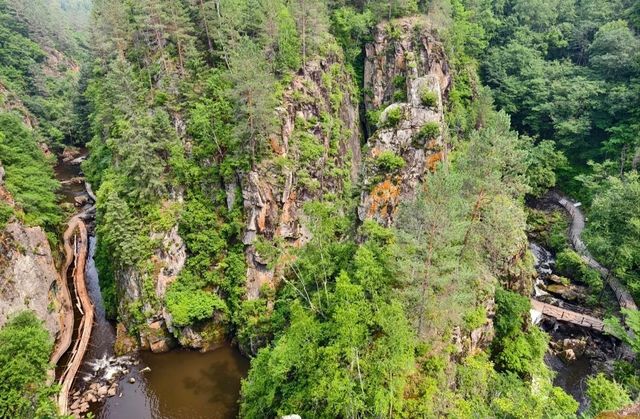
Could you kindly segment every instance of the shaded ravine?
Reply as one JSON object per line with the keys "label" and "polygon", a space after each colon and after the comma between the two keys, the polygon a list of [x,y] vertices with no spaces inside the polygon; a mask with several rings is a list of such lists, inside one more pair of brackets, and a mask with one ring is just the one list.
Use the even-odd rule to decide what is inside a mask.
{"label": "shaded ravine", "polygon": [[[94,259],[97,239],[92,235],[93,207],[95,197],[90,185],[83,180],[78,162],[61,159],[55,173],[62,184],[61,193],[66,206],[83,206],[69,222],[65,235],[65,258],[61,271],[59,286],[61,297],[67,300],[63,316],[69,325],[61,329],[52,358],[58,365],[57,370],[59,381],[64,381],[59,397],[60,409],[79,418],[91,412],[95,417],[104,419],[139,418],[195,419],[200,418],[233,418],[237,416],[241,379],[248,373],[249,361],[229,344],[212,352],[202,353],[185,350],[177,350],[162,354],[146,352],[117,357],[113,349],[116,338],[116,326],[107,318]],[[88,296],[93,318],[81,324],[80,294]],[[91,327],[90,337],[83,339],[81,331]],[[83,280],[76,293],[76,278],[80,279],[82,273]],[[89,393],[97,396],[87,401],[84,397]],[[72,353],[79,354],[86,349],[84,356],[71,357]]]}
{"label": "shaded ravine", "polygon": [[85,184],[79,176],[80,171],[77,163],[72,163],[62,158],[56,167],[55,173],[62,186],[61,191],[66,204],[84,204],[83,210],[70,218],[62,238],[64,261],[59,277],[60,296],[63,309],[61,331],[54,348],[51,359],[52,364],[56,365],[56,380],[60,387],[57,402],[60,413],[64,415],[69,413],[68,403],[69,395],[89,344],[94,317],[93,306],[87,291],[85,280],[85,268],[87,259],[88,241],[88,231],[83,218],[91,217],[93,207],[89,198],[80,200],[77,198],[83,194],[90,195],[83,191]]}
{"label": "shaded ravine", "polygon": [[[551,339],[549,349],[545,355],[545,364],[555,372],[553,384],[561,388],[579,402],[579,412],[583,412],[588,406],[588,400],[586,396],[586,382],[587,378],[600,370],[601,366],[617,358],[616,353],[620,343],[614,338],[603,333],[598,328],[576,322],[569,322],[560,315],[556,316],[543,310],[535,313],[536,305],[543,304],[549,307],[552,311],[561,310],[566,306],[571,307],[570,312],[577,316],[584,316],[601,325],[601,321],[590,315],[592,311],[587,308],[568,303],[559,297],[555,297],[543,290],[546,278],[555,274],[555,262],[552,253],[532,241],[530,245],[538,275],[534,288],[535,299],[532,299],[532,320],[550,335]],[[568,359],[561,353],[566,341],[575,350],[573,359]],[[571,342],[584,342],[584,347],[579,350]],[[536,299],[544,299],[547,303],[538,302]]]}

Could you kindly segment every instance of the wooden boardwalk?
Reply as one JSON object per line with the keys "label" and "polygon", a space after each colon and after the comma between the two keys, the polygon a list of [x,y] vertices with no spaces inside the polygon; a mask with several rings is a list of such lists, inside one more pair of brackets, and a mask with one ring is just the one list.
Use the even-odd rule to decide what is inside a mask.
{"label": "wooden boardwalk", "polygon": [[78,214],[69,221],[68,227],[63,236],[66,258],[74,261],[73,278],[74,288],[82,317],[79,326],[79,335],[71,351],[70,358],[64,371],[58,382],[61,388],[58,397],[58,406],[62,415],[68,414],[68,401],[70,392],[77,373],[82,363],[84,355],[88,346],[92,330],[94,315],[94,309],[86,287],[85,278],[85,267],[87,259],[88,237],[86,226]]}
{"label": "wooden boardwalk", "polygon": [[583,214],[579,209],[572,201],[556,192],[552,192],[550,196],[557,202],[568,212],[572,220],[569,232],[569,236],[571,243],[576,251],[580,254],[587,265],[596,270],[597,270],[615,294],[621,308],[625,308],[631,310],[636,310],[638,309],[630,293],[622,283],[610,273],[610,271],[597,262],[589,252],[581,237],[582,232],[585,226],[585,222]]}
{"label": "wooden boardwalk", "polygon": [[531,301],[531,305],[533,310],[539,313],[556,319],[562,321],[601,332],[604,331],[605,326],[603,321],[597,318],[561,308],[553,305],[541,302],[532,298]]}

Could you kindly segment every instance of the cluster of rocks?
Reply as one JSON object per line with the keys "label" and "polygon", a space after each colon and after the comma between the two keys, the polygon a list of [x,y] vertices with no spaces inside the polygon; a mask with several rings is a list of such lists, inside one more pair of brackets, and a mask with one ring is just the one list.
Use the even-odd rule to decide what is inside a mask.
{"label": "cluster of rocks", "polygon": [[[89,411],[91,404],[103,402],[106,398],[123,395],[119,390],[118,380],[130,372],[130,367],[139,363],[133,356],[111,357],[104,356],[103,358],[98,359],[88,364],[93,368],[92,372],[85,375],[84,381],[91,384],[84,389],[75,391],[71,396],[69,411],[75,417],[80,417]],[[131,377],[129,382],[135,382],[135,378]]]}
{"label": "cluster of rocks", "polygon": [[69,410],[74,417],[78,417],[89,411],[90,405],[92,403],[100,402],[104,400],[108,397],[112,397],[118,394],[118,388],[119,386],[117,382],[109,384],[92,383],[85,392],[77,391],[71,395],[72,401]]}
{"label": "cluster of rocks", "polygon": [[69,163],[73,165],[77,165],[82,163],[86,159],[86,155],[82,155],[82,151],[80,149],[73,147],[66,147],[63,151],[61,156],[64,163]]}
{"label": "cluster of rocks", "polygon": [[570,338],[566,338],[564,339],[550,342],[550,347],[552,351],[566,363],[572,362],[584,355],[587,348],[587,339],[585,338],[574,339]]}
{"label": "cluster of rocks", "polygon": [[586,287],[572,284],[570,280],[566,278],[553,274],[546,277],[546,283],[538,284],[541,289],[568,302],[575,303],[584,303],[587,299],[588,295],[588,291]]}

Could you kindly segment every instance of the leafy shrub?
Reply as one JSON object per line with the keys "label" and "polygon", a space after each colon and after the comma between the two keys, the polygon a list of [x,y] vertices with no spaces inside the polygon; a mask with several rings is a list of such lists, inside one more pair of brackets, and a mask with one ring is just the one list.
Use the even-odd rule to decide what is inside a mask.
{"label": "leafy shrub", "polygon": [[436,121],[431,121],[422,126],[417,134],[417,138],[420,144],[424,144],[428,141],[432,140],[436,138],[440,135],[440,126]]}
{"label": "leafy shrub", "polygon": [[606,378],[603,373],[587,378],[587,389],[586,393],[590,403],[587,413],[592,418],[602,411],[617,410],[633,402],[623,387],[615,381],[611,381]]}
{"label": "leafy shrub", "polygon": [[384,127],[396,127],[400,122],[403,118],[403,109],[399,105],[388,110],[385,114]]}
{"label": "leafy shrub", "polygon": [[392,151],[387,150],[380,153],[376,158],[376,165],[381,172],[388,173],[392,173],[397,171],[403,168],[406,163],[402,157],[397,155]]}
{"label": "leafy shrub", "polygon": [[640,377],[637,373],[636,366],[626,361],[620,360],[614,362],[614,377],[617,382],[623,385],[626,390],[631,394],[632,398],[636,398],[640,392]]}
{"label": "leafy shrub", "polygon": [[398,89],[407,87],[406,86],[406,77],[402,75],[395,75],[393,79],[393,83],[394,87]]}
{"label": "leafy shrub", "polygon": [[472,331],[480,327],[486,323],[487,319],[486,311],[484,307],[478,307],[468,312],[463,316],[464,326],[467,331]]}
{"label": "leafy shrub", "polygon": [[380,123],[381,111],[379,110],[368,110],[366,114],[367,120],[371,125],[378,126]]}
{"label": "leafy shrub", "polygon": [[175,282],[167,291],[166,298],[167,307],[173,317],[173,323],[178,326],[187,326],[199,321],[211,318],[215,310],[226,311],[226,305],[216,293],[199,290],[190,290],[183,286],[179,282]]}
{"label": "leafy shrub", "polygon": [[7,204],[3,202],[0,202],[0,230],[2,230],[5,226],[14,213],[12,208]]}
{"label": "leafy shrub", "polygon": [[566,249],[557,254],[556,266],[559,272],[563,275],[584,283],[589,287],[592,293],[598,293],[602,291],[603,287],[603,282],[599,273],[595,270],[589,267],[578,253],[570,249]]}
{"label": "leafy shrub", "polygon": [[550,229],[549,235],[548,242],[549,247],[557,252],[565,249],[569,247],[569,241],[567,236],[568,224],[567,220],[564,216],[558,215],[560,214],[556,212],[553,214],[557,214],[556,221],[552,225]]}
{"label": "leafy shrub", "polygon": [[57,417],[56,410],[52,397],[56,392],[56,387],[51,387],[46,384],[49,367],[49,358],[53,345],[52,340],[39,319],[30,311],[25,311],[17,315],[0,329],[0,395],[0,417],[14,418]]}
{"label": "leafy shrub", "polygon": [[438,98],[437,94],[427,87],[426,86],[421,89],[420,94],[420,99],[423,106],[429,107],[433,107],[437,106]]}
{"label": "leafy shrub", "polygon": [[396,90],[393,95],[393,101],[396,102],[406,102],[407,98],[407,95],[405,90]]}

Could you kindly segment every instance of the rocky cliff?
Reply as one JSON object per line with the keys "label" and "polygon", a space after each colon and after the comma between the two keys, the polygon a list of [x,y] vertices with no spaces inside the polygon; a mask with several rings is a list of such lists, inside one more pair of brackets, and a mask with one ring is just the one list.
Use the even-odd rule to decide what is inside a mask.
{"label": "rocky cliff", "polygon": [[[61,320],[56,295],[56,284],[59,279],[52,255],[51,249],[44,230],[40,227],[27,227],[20,222],[13,216],[0,232],[0,327],[13,315],[24,310],[33,310],[42,321],[53,338],[61,330]],[[13,208],[15,205],[11,196],[3,186],[4,170],[0,164],[0,202],[7,204]]]}
{"label": "rocky cliff", "polygon": [[309,62],[304,70],[296,74],[285,92],[282,104],[278,109],[281,126],[280,134],[271,138],[272,157],[261,161],[255,169],[242,176],[242,192],[247,223],[243,241],[246,245],[247,275],[247,299],[258,299],[262,287],[274,288],[279,282],[281,264],[268,254],[282,254],[289,247],[300,247],[309,240],[310,230],[305,223],[304,204],[314,200],[339,200],[347,198],[351,193],[352,185],[357,178],[360,164],[360,123],[358,115],[358,102],[353,87],[353,81],[345,69],[338,55],[333,54],[324,59]]}
{"label": "rocky cliff", "polygon": [[[119,307],[118,311],[124,324],[131,325],[138,322],[139,344],[142,349],[148,349],[154,352],[163,352],[169,350],[178,343],[173,335],[190,335],[189,331],[174,331],[171,315],[162,303],[168,286],[177,278],[185,263],[187,257],[185,245],[178,233],[177,224],[167,232],[153,232],[151,239],[158,244],[150,260],[152,268],[144,273],[139,269],[130,267],[117,272],[116,276],[119,292]],[[203,347],[201,340],[194,339],[193,342],[183,342],[184,346],[199,348]],[[120,341],[125,339],[124,330],[119,327]],[[140,313],[144,313],[144,320],[131,318]]]}
{"label": "rocky cliff", "polygon": [[397,20],[380,24],[375,30],[372,42],[366,45],[364,99],[368,117],[368,130],[373,132],[367,143],[367,151],[364,160],[363,187],[358,213],[361,220],[373,219],[386,226],[391,225],[398,202],[414,194],[416,187],[427,172],[435,170],[437,163],[446,158],[447,148],[444,136],[444,124],[443,101],[451,82],[450,72],[442,46],[425,28],[425,23],[420,17]]}

